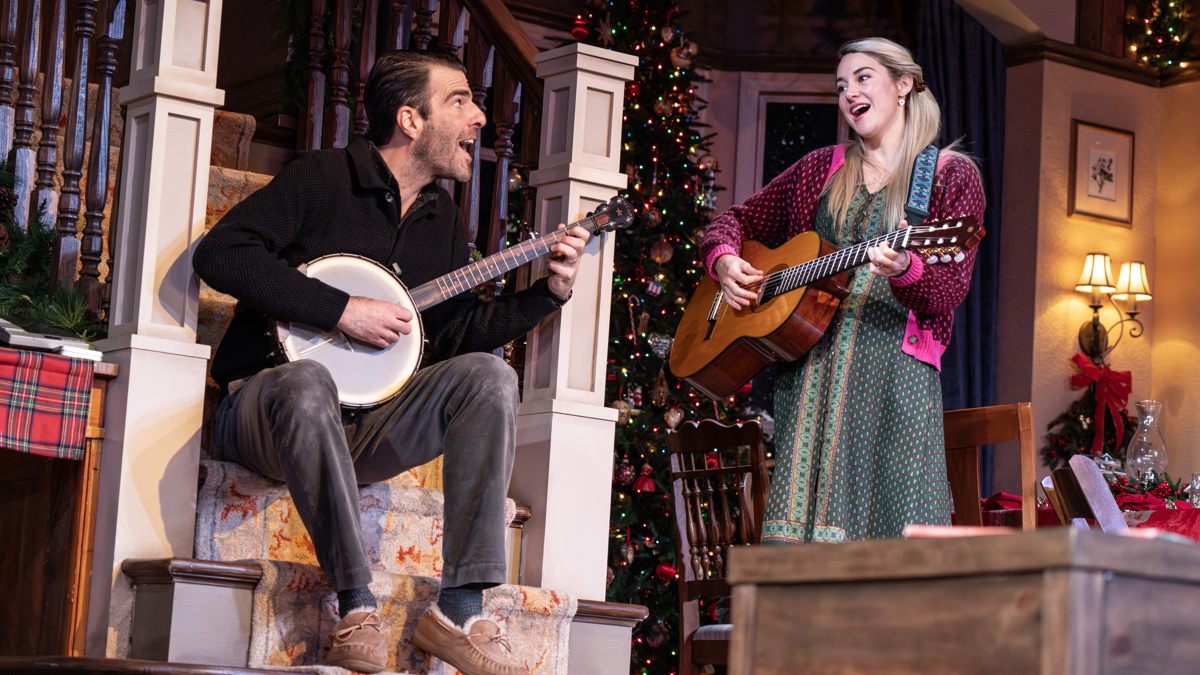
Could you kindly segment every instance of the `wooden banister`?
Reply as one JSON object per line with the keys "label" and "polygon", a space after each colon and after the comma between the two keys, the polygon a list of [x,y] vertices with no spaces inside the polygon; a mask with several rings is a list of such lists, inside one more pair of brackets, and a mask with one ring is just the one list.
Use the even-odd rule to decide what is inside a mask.
{"label": "wooden banister", "polygon": [[80,243],[77,234],[77,223],[82,203],[80,181],[82,174],[86,128],[86,104],[91,53],[91,43],[95,28],[95,16],[97,0],[79,0],[76,4],[75,43],[71,84],[68,116],[63,149],[63,183],[58,206],[58,233],[51,259],[52,269],[51,282],[70,287],[75,282],[79,264]]}
{"label": "wooden banister", "polygon": [[309,20],[308,59],[308,69],[306,99],[306,107],[303,113],[305,123],[303,133],[298,136],[298,150],[312,150],[321,148],[324,114],[325,74],[322,67],[325,50],[324,20],[325,0],[311,0]]}
{"label": "wooden banister", "polygon": [[330,78],[330,102],[325,114],[326,127],[324,131],[325,144],[337,148],[345,147],[349,139],[350,121],[350,111],[347,98],[350,72],[350,56],[349,52],[352,28],[352,0],[336,0],[333,33],[334,42]]}
{"label": "wooden banister", "polygon": [[[65,19],[66,11],[65,0],[51,0],[49,22],[46,26],[46,52],[47,61],[44,65],[42,94],[41,125],[42,134],[37,153],[35,196],[31,205],[31,214],[44,205],[43,223],[49,224],[54,222],[58,201],[55,194],[55,180],[57,156],[57,133],[59,116],[61,112],[65,43]],[[56,281],[52,276],[50,283],[52,291]]]}
{"label": "wooden banister", "polygon": [[0,111],[4,112],[0,120],[0,157],[6,157],[11,149],[13,138],[13,118],[14,110],[10,102],[16,75],[16,36],[18,20],[18,0],[0,0]]}
{"label": "wooden banister", "polygon": [[484,35],[511,69],[534,104],[540,108],[543,92],[543,86],[541,80],[537,78],[534,60],[538,50],[516,19],[501,0],[463,0],[471,19],[472,26],[479,24]]}
{"label": "wooden banister", "polygon": [[363,99],[365,92],[367,79],[371,68],[375,61],[377,39],[378,13],[378,0],[366,0],[359,43],[358,66],[357,74],[358,78],[355,97],[356,101],[354,120],[354,132],[360,135],[366,135],[368,130],[369,122]]}
{"label": "wooden banister", "polygon": [[110,0],[105,17],[107,27],[104,34],[96,43],[96,67],[98,87],[91,148],[87,172],[88,182],[84,230],[81,245],[81,268],[77,287],[85,294],[88,313],[93,316],[99,316],[103,302],[104,290],[99,277],[99,267],[103,252],[103,231],[104,209],[108,194],[111,111],[113,77],[118,67],[118,53],[124,32],[126,0]]}
{"label": "wooden banister", "polygon": [[18,99],[16,103],[13,149],[16,164],[15,169],[16,181],[14,190],[18,200],[14,215],[18,228],[26,229],[31,211],[37,210],[30,200],[34,181],[34,155],[32,139],[35,126],[35,78],[39,68],[42,5],[40,0],[16,3],[24,8],[21,17],[25,35],[19,70]]}

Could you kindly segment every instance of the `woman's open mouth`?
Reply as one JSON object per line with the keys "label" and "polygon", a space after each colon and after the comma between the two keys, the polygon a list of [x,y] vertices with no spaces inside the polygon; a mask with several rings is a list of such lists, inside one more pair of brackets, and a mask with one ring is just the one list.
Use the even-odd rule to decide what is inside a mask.
{"label": "woman's open mouth", "polygon": [[868,103],[861,103],[853,106],[850,109],[851,114],[856,120],[861,118],[871,107]]}

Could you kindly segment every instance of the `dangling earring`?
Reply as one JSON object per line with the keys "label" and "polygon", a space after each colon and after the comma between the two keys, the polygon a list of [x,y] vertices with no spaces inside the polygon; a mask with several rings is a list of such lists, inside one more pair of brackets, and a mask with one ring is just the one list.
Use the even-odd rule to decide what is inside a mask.
{"label": "dangling earring", "polygon": [[905,104],[905,99],[901,97],[898,102],[900,106],[904,106]]}

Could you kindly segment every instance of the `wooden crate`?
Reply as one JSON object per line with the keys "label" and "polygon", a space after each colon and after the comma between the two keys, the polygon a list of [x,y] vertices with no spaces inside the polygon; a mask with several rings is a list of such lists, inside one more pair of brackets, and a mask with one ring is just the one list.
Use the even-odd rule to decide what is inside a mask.
{"label": "wooden crate", "polygon": [[1200,673],[1200,546],[1169,541],[1132,539],[1066,528],[1049,528],[1032,532],[969,538],[878,541],[836,545],[741,548],[731,554],[729,580],[734,586],[730,675],[763,675],[809,673],[969,674],[1010,673],[1075,674]]}

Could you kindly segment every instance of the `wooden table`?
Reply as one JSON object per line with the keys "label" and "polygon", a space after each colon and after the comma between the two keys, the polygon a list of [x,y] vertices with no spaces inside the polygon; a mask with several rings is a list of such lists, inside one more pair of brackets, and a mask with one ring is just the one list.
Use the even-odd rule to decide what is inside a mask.
{"label": "wooden table", "polygon": [[108,383],[117,376],[116,364],[96,363],[92,388],[84,459],[80,460],[58,459],[0,449],[0,627],[0,655],[82,655],[92,559],[105,400]]}
{"label": "wooden table", "polygon": [[1200,546],[1157,540],[1140,540],[1066,528],[1048,528],[1031,532],[972,538],[877,541],[837,545],[739,548],[731,553],[729,580],[734,586],[730,671],[731,675],[819,673],[1121,674],[1200,673]]}

